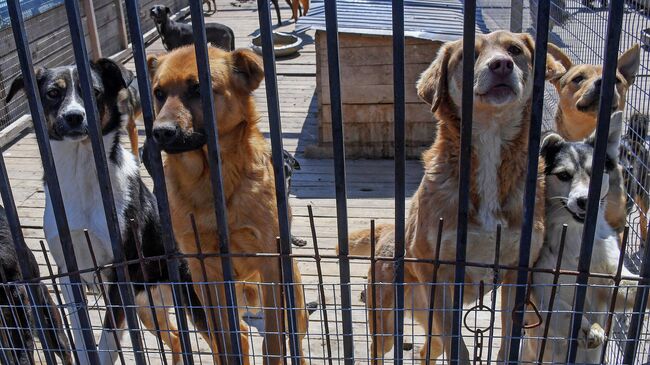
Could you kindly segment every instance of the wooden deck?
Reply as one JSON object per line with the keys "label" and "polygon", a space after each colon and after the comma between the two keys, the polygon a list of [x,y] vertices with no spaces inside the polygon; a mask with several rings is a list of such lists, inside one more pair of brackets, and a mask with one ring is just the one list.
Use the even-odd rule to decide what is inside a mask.
{"label": "wooden deck", "polygon": [[[337,238],[333,161],[308,159],[303,158],[305,147],[315,143],[317,138],[317,97],[315,93],[316,61],[312,30],[301,34],[305,46],[298,56],[277,61],[278,82],[284,147],[296,155],[303,168],[294,175],[291,193],[291,203],[294,215],[292,233],[309,241],[305,248],[294,248],[294,253],[314,255],[306,205],[313,205],[321,254],[334,254]],[[35,137],[30,132],[10,147],[4,154],[27,243],[36,252],[43,276],[47,273],[44,257],[39,249],[39,241],[44,239],[42,229],[42,218],[45,198],[42,186],[42,169]],[[393,162],[389,160],[349,160],[347,164],[348,221],[350,230],[368,227],[370,219],[374,218],[381,222],[391,222],[394,216],[394,185]],[[308,336],[302,344],[309,363],[326,364],[324,326],[329,326],[334,359],[342,359],[342,335],[338,262],[333,259],[322,262],[329,322],[324,324],[320,310],[311,316]],[[205,20],[222,22],[235,30],[237,47],[247,47],[252,37],[258,33],[258,15],[255,2],[243,0],[218,0],[219,12]],[[368,262],[351,262],[355,358],[363,362],[368,356],[368,318],[363,304],[359,299],[367,275]],[[299,259],[307,301],[318,301],[316,265],[314,259]],[[411,196],[420,181],[422,170],[419,161],[408,161],[406,169],[407,196]],[[260,126],[268,136],[268,124],[265,89],[263,85],[254,93],[262,119]],[[96,337],[99,337],[102,301],[89,294]],[[160,362],[156,339],[148,332],[145,337],[150,362]],[[200,348],[205,354],[196,357],[198,363],[211,363],[206,342],[193,336],[192,349]],[[418,358],[419,346],[423,341],[423,336],[411,336],[406,342],[415,343],[414,351],[404,351],[404,356],[410,362]],[[255,354],[255,363],[261,364],[261,338],[255,332],[251,354]],[[127,333],[123,337],[124,354],[128,364],[134,360]],[[158,40],[147,49],[149,54],[164,53],[162,45]],[[284,20],[289,18],[290,11],[284,2],[280,1]],[[290,32],[294,30],[294,24],[285,21],[280,30]],[[496,357],[500,339],[494,338],[492,358]],[[497,314],[494,335],[500,336],[500,321]],[[465,341],[473,348],[473,336],[466,331]],[[484,324],[490,321],[486,312],[477,319]],[[412,321],[407,318],[406,334],[412,333]],[[151,182],[143,168],[141,172],[150,186]],[[487,342],[484,347],[483,360],[487,359]],[[36,361],[44,363],[44,357],[40,354]],[[490,297],[485,296],[486,304],[491,306]],[[141,143],[145,132],[140,128]],[[168,362],[172,358],[166,348]],[[252,317],[251,324],[260,323]],[[126,67],[135,68],[131,61]],[[392,358],[392,350],[387,355]]]}

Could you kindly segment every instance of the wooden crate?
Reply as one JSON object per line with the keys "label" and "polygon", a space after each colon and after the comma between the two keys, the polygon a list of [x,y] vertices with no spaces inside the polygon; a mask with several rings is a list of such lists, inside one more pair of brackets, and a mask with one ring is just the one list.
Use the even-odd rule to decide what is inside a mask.
{"label": "wooden crate", "polygon": [[[346,156],[352,158],[391,158],[394,152],[394,106],[392,37],[342,33],[339,36],[339,50],[341,77],[341,90],[346,152]],[[415,87],[420,74],[427,68],[436,55],[442,42],[406,37],[405,45],[406,153],[408,158],[419,158],[422,151],[432,144],[435,135],[436,123],[430,110],[430,106],[418,98]],[[309,146],[306,150],[307,157],[319,157],[326,158],[332,156],[332,124],[326,37],[325,31],[316,31],[317,87],[319,113],[319,133],[317,146]]]}

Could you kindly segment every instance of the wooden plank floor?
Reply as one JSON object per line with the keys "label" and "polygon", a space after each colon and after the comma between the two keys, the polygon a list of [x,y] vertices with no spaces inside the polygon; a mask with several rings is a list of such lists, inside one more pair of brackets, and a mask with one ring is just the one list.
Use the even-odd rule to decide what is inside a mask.
{"label": "wooden plank floor", "polygon": [[[294,215],[292,233],[309,241],[305,248],[293,248],[296,254],[314,255],[306,205],[311,204],[314,210],[321,254],[333,254],[337,242],[336,209],[333,170],[333,161],[329,159],[318,160],[302,158],[305,147],[317,141],[317,98],[315,94],[316,62],[312,30],[300,34],[305,46],[298,57],[277,60],[278,83],[284,147],[296,155],[303,168],[294,175],[291,193],[291,203]],[[43,254],[39,250],[39,241],[43,240],[42,223],[44,196],[42,185],[42,168],[34,135],[29,133],[4,152],[27,243],[36,252],[43,276],[47,271]],[[391,222],[394,216],[394,185],[393,162],[389,160],[349,160],[347,164],[348,211],[350,231],[368,226],[373,217],[380,222]],[[309,333],[302,344],[309,363],[326,364],[324,324],[330,329],[334,361],[339,363],[342,356],[342,335],[338,261],[325,259],[322,263],[329,320],[325,324],[320,310],[311,316]],[[218,0],[219,12],[205,20],[224,23],[235,30],[237,47],[247,47],[252,37],[258,33],[258,15],[255,2],[240,0],[234,1]],[[368,262],[351,262],[352,277],[353,327],[356,359],[363,363],[368,356],[368,317],[359,298],[366,282]],[[307,301],[319,301],[315,260],[308,258],[298,260]],[[407,161],[407,196],[411,197],[421,178],[421,164],[417,161]],[[254,94],[262,118],[259,127],[269,136],[265,89],[263,84]],[[88,295],[93,323],[96,329],[95,336],[99,337],[103,301],[92,294]],[[155,337],[146,332],[145,340],[148,362],[159,363],[161,357]],[[415,335],[409,337],[406,342],[415,344],[414,350],[403,352],[409,364],[417,359],[420,346],[423,342],[422,331],[415,329]],[[208,346],[197,336],[192,336],[192,347],[202,352],[195,355],[197,363],[211,363]],[[261,364],[261,337],[254,330],[251,353],[255,355],[255,363]],[[129,338],[125,333],[123,343],[126,362],[133,363],[133,356]],[[148,54],[157,54],[165,52],[159,40],[147,49]],[[489,322],[489,314],[483,311],[476,320],[484,325]],[[470,332],[464,331],[465,341],[472,348],[474,341]],[[280,31],[294,31],[294,23],[285,22]],[[500,317],[497,312],[494,334],[500,336]],[[290,15],[288,7],[281,1],[283,17],[287,19]],[[413,334],[413,322],[407,318],[406,333]],[[492,344],[494,358],[500,342],[498,336]],[[260,321],[252,314],[250,323],[257,326]],[[146,183],[151,187],[151,180],[142,168]],[[484,346],[483,359],[487,359],[487,342]],[[171,361],[170,350],[166,349],[167,360]],[[45,363],[40,353],[36,362]],[[486,304],[491,306],[490,297],[485,296]],[[134,69],[133,62],[128,62],[127,67]],[[141,143],[145,132],[140,128]],[[391,350],[386,356],[393,358]]]}

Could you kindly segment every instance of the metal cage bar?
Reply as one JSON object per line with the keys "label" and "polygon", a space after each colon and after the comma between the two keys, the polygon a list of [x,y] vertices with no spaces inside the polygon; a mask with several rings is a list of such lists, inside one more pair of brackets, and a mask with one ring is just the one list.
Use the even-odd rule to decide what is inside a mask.
{"label": "metal cage bar", "polygon": [[392,0],[393,54],[393,77],[394,99],[394,153],[395,175],[395,275],[394,279],[396,308],[394,330],[394,364],[399,365],[403,363],[402,355],[404,324],[404,270],[405,238],[405,161],[406,157],[405,148],[405,110],[406,106],[405,95],[405,57],[404,16],[404,0]]}
{"label": "metal cage bar", "polygon": [[[202,3],[198,1],[190,1],[190,8],[195,44],[196,59],[199,77],[202,111],[206,121],[215,120],[214,124],[208,122],[204,124],[208,147],[208,160],[212,190],[215,201],[215,208],[222,265],[224,280],[230,339],[234,353],[225,355],[233,358],[236,363],[241,365],[243,361],[242,356],[242,345],[239,336],[240,332],[236,293],[231,259],[228,255],[230,251],[227,212],[225,202],[224,190],[221,169],[221,160],[216,116],[212,88],[207,41],[205,29],[205,24],[202,12]],[[227,352],[226,347],[223,352]]]}
{"label": "metal cage bar", "polygon": [[[51,193],[50,197],[55,214],[56,224],[62,248],[65,254],[65,262],[74,303],[65,303],[69,306],[73,306],[79,316],[80,328],[75,330],[80,332],[78,341],[74,341],[78,347],[77,351],[80,359],[84,359],[90,363],[100,363],[93,334],[87,306],[81,284],[81,280],[74,251],[58,177],[50,145],[46,121],[39,93],[30,50],[19,0],[8,0],[7,2],[14,38],[17,45],[17,52],[24,81],[24,87],[28,100],[43,166],[45,182]],[[81,348],[86,351],[81,353]]]}
{"label": "metal cage bar", "polygon": [[325,0],[325,13],[329,78],[332,121],[332,135],[333,139],[336,201],[338,243],[339,241],[339,265],[341,292],[341,315],[343,323],[344,361],[345,365],[354,365],[354,353],[352,319],[349,257],[348,236],[348,225],[344,137],[342,110],[338,28],[336,0]]}
{"label": "metal cage bar", "polygon": [[464,22],[463,27],[463,51],[462,72],[463,76],[462,87],[460,160],[458,165],[459,173],[458,207],[457,218],[457,233],[456,252],[455,283],[453,289],[453,317],[452,322],[450,364],[455,365],[460,364],[460,344],[462,340],[463,299],[464,287],[469,204],[470,173],[471,167],[471,151],[473,115],[473,93],[475,42],[476,0],[468,0],[463,3]]}
{"label": "metal cage bar", "polygon": [[262,45],[266,92],[272,148],[272,158],[274,170],[276,197],[280,238],[281,269],[284,286],[285,304],[284,308],[288,308],[288,326],[292,365],[300,365],[301,345],[298,334],[298,328],[296,318],[296,310],[303,310],[297,308],[294,289],[303,290],[299,287],[294,288],[294,276],[292,259],[289,255],[291,254],[291,237],[289,219],[289,207],[285,181],[283,154],[282,130],[277,82],[271,21],[270,6],[268,0],[257,0],[258,7],[260,30],[262,41]]}
{"label": "metal cage bar", "polygon": [[524,220],[521,232],[519,252],[519,269],[517,275],[516,299],[513,308],[522,308],[522,311],[513,311],[512,326],[508,362],[512,364],[518,363],[518,358],[524,314],[526,305],[524,301],[527,296],[527,284],[529,275],[526,268],[531,265],[530,258],[531,244],[537,191],[539,152],[542,123],[546,67],[550,2],[546,1],[538,1],[537,22],[539,28],[536,34],[535,49],[533,61],[533,85],[532,102],[528,140],[528,160],[524,198]]}
{"label": "metal cage bar", "polygon": [[589,187],[587,208],[581,243],[580,258],[578,265],[579,274],[576,280],[576,289],[567,359],[568,363],[574,363],[577,354],[578,338],[584,307],[594,241],[597,217],[600,203],[599,199],[605,166],[607,142],[612,108],[612,100],[616,78],[616,70],[622,25],[624,6],[623,1],[611,2],[608,22],[605,49],[605,58],[603,66],[599,105],[597,122],[594,152],[592,164],[592,172]]}

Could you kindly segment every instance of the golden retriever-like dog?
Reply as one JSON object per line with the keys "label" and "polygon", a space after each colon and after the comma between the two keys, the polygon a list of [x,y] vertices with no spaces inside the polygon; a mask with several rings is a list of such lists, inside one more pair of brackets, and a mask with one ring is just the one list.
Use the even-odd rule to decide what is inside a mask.
{"label": "golden retriever-like dog", "polygon": [[[477,36],[474,82],[474,109],[468,231],[467,236],[467,261],[486,264],[494,263],[497,225],[501,225],[502,231],[499,258],[502,265],[518,266],[521,227],[524,213],[523,203],[533,82],[532,65],[535,41],[528,35],[501,31]],[[417,82],[418,96],[431,105],[438,122],[438,132],[434,143],[423,155],[425,174],[413,198],[406,224],[406,258],[433,260],[438,254],[441,261],[455,261],[456,253],[461,115],[462,40],[443,44],[434,61]],[[422,363],[426,363],[425,355],[429,345],[432,362],[444,352],[450,357],[453,307],[453,287],[438,285],[435,294],[432,336],[428,337],[421,351]],[[406,261],[404,270],[406,283],[419,285],[405,285],[405,306],[420,325],[427,329],[433,265]],[[371,353],[380,358],[393,346],[392,336],[394,325],[394,286],[376,286],[375,294],[378,312],[367,306],[376,317],[376,327],[370,319],[372,339]],[[542,246],[544,234],[544,187],[542,173],[538,179],[530,262],[534,262]],[[466,270],[464,303],[473,303],[477,298],[480,281],[492,283],[493,269],[468,266]],[[377,255],[394,256],[394,228],[382,224],[378,228]],[[351,234],[349,252],[362,255],[370,253],[366,230]],[[378,261],[375,273],[377,283],[392,283],[394,276],[393,262]],[[546,78],[565,70],[553,55],[562,52],[549,44]],[[437,283],[454,283],[454,265],[441,265],[438,272]],[[436,253],[437,222],[439,218],[445,218],[440,252]],[[502,327],[510,332],[512,308],[503,306]],[[499,276],[503,283],[516,283],[516,271],[502,271]],[[469,364],[469,353],[461,337],[460,363]],[[514,290],[503,290],[502,303],[514,303]],[[373,288],[369,287],[367,298],[371,298]],[[498,357],[503,358],[505,352],[503,347]],[[381,364],[381,358],[372,362]],[[543,173],[543,160],[539,167]]]}
{"label": "golden retriever-like dog", "polygon": [[[567,72],[557,75],[549,80],[555,87],[559,95],[559,103],[555,118],[557,132],[567,141],[580,141],[590,136],[596,127],[603,68],[602,65],[594,65],[584,64],[574,65],[567,56],[560,60]],[[640,45],[635,44],[620,56],[617,63],[616,84],[613,95],[612,105],[613,111],[621,111],[625,108],[627,92],[632,85],[634,81],[640,65]],[[606,221],[620,234],[625,226],[627,214],[626,205],[626,195],[621,166],[610,173],[609,185],[610,189],[607,196],[606,213]],[[642,237],[645,242],[647,224],[645,213],[648,209],[643,200],[633,196],[642,209],[641,222]]]}
{"label": "golden retriever-like dog", "polygon": [[[212,85],[221,154],[224,197],[227,210],[230,251],[235,254],[277,253],[276,238],[279,234],[274,179],[270,149],[257,124],[259,120],[252,93],[260,84],[264,76],[262,60],[251,51],[242,49],[228,52],[209,46]],[[195,216],[202,253],[209,254],[219,253],[219,239],[209,170],[206,137],[202,127],[206,123],[214,123],[214,119],[203,120],[194,46],[187,46],[175,50],[165,55],[148,58],[157,115],[153,130],[153,139],[165,153],[164,168],[175,237],[180,251],[185,254],[198,254],[194,232],[189,215]],[[284,313],[280,283],[281,277],[277,257],[233,257],[232,262],[235,278],[239,281],[261,281],[261,299],[265,320],[265,336],[263,345],[266,364],[281,364],[285,346],[279,333]],[[208,313],[210,327],[215,341],[226,346],[221,351],[232,355],[233,345],[226,324],[227,313],[224,285],[203,286],[197,283],[204,282],[201,265],[199,259],[187,259],[195,286],[204,306],[209,305],[211,300],[222,320],[218,321]],[[301,343],[306,331],[308,321],[302,290],[295,290],[297,326]],[[208,282],[224,282],[221,258],[213,256],[204,259]],[[248,364],[248,338],[245,330],[240,334],[245,363]],[[301,277],[295,260],[293,266],[295,287],[300,289]],[[242,329],[247,328],[241,320]],[[223,353],[221,363],[225,363]]]}

